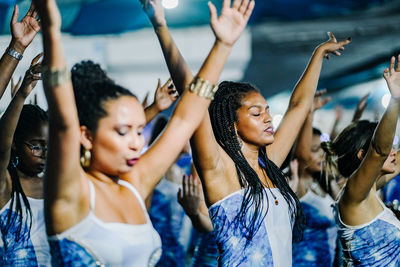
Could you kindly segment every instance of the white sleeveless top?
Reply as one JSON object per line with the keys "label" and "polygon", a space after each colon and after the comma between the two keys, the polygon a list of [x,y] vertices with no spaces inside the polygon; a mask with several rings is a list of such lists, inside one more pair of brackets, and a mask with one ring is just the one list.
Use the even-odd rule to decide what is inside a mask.
{"label": "white sleeveless top", "polygon": [[120,266],[133,267],[154,266],[158,261],[161,254],[161,241],[159,236],[153,227],[146,209],[144,202],[136,189],[128,182],[121,180],[118,181],[119,184],[128,188],[137,198],[146,216],[147,223],[138,225],[119,223],[106,223],[102,221],[94,215],[95,201],[95,187],[89,179],[90,191],[90,211],[87,217],[77,224],[60,234],[49,237],[52,256],[52,262],[53,266]]}
{"label": "white sleeveless top", "polygon": [[[47,239],[44,215],[44,206],[43,199],[36,199],[27,197],[31,210],[31,219],[25,211],[25,206],[21,197],[20,198],[23,211],[22,218],[22,224],[18,217],[8,230],[6,228],[11,202],[11,198],[7,203],[0,211],[0,226],[1,230],[0,249],[0,266],[51,266],[50,261],[50,251]],[[17,216],[15,200],[13,206],[12,217]],[[16,241],[18,233],[20,238],[17,243]]]}

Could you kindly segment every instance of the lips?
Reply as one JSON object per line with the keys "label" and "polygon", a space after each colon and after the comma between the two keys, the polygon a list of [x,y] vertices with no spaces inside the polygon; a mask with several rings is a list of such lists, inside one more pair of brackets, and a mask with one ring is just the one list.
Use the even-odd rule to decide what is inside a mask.
{"label": "lips", "polygon": [[132,167],[133,166],[137,163],[138,159],[139,158],[133,158],[135,159],[130,159],[126,161],[128,166]]}
{"label": "lips", "polygon": [[265,132],[272,135],[274,134],[274,130],[273,127],[269,127],[263,131]]}

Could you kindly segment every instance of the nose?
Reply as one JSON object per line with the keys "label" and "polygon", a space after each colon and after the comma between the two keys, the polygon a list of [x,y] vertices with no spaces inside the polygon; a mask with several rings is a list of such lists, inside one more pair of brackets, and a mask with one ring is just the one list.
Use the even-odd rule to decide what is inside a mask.
{"label": "nose", "polygon": [[272,118],[269,112],[265,112],[264,119],[264,123],[271,123],[272,122]]}
{"label": "nose", "polygon": [[136,151],[140,151],[143,146],[144,142],[144,140],[143,136],[139,135],[136,135],[132,137],[129,144],[129,148],[132,150]]}

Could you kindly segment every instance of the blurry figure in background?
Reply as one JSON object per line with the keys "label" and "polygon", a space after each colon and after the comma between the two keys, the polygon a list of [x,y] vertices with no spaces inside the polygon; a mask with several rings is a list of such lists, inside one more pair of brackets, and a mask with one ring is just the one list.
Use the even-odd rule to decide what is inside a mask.
{"label": "blurry figure in background", "polygon": [[0,215],[1,240],[0,245],[0,266],[50,266],[50,252],[45,228],[43,194],[43,178],[47,154],[48,132],[48,117],[46,112],[37,105],[24,105],[24,102],[40,79],[40,69],[42,64],[38,63],[42,53],[33,59],[30,67],[26,72],[20,88],[16,92],[11,102],[0,120],[0,206],[1,210]]}
{"label": "blurry figure in background", "polygon": [[396,171],[396,157],[392,146],[400,109],[400,63],[395,69],[395,57],[391,57],[390,68],[384,70],[384,76],[392,97],[390,103],[378,125],[367,121],[360,121],[354,122],[347,127],[331,142],[326,142],[321,144],[326,154],[327,168],[333,167],[337,169],[343,177],[348,178],[346,185],[339,195],[335,208],[335,217],[338,228],[338,233],[343,249],[343,258],[345,265],[380,266],[400,266],[400,222],[394,215],[382,202],[377,194],[377,187],[383,175],[392,174]]}
{"label": "blurry figure in background", "polygon": [[205,202],[203,189],[199,177],[193,165],[192,168],[192,175],[188,176],[185,175],[182,180],[182,189],[179,190],[178,195],[178,200],[181,206],[182,206],[192,222],[193,226],[199,233],[196,242],[193,256],[191,262],[191,266],[196,267],[214,267],[218,266],[218,256],[219,254],[213,230],[213,225],[208,213],[208,209]]}
{"label": "blurry figure in background", "polygon": [[[321,131],[312,127],[313,117],[314,112],[323,107],[331,99],[328,97],[323,99],[322,97],[326,92],[325,90],[317,92],[314,101],[313,106],[300,132],[295,150],[295,157],[299,163],[298,169],[299,177],[299,182],[297,190],[295,191],[300,200],[301,205],[306,218],[305,228],[303,232],[303,240],[293,242],[293,266],[300,267],[329,267],[333,266],[336,252],[337,236],[337,231],[332,206],[334,203],[332,196],[327,191],[325,186],[321,186],[325,177],[321,175],[324,169],[325,162],[322,148],[321,147]],[[329,183],[330,187],[338,188],[333,179],[329,179]]]}
{"label": "blurry figure in background", "polygon": [[[154,227],[160,235],[162,243],[162,254],[157,266],[171,266],[182,267],[186,266],[187,255],[192,233],[192,226],[189,218],[185,213],[183,209],[178,203],[177,193],[180,188],[182,177],[187,174],[187,169],[190,170],[191,160],[189,141],[178,157],[178,160],[168,169],[160,183],[156,187],[151,197],[146,200],[149,210],[150,218]],[[168,123],[168,119],[160,115],[154,125],[149,147],[154,142],[164,129]],[[185,164],[189,166],[180,166],[177,164],[180,158],[187,158],[189,155],[189,161]]]}

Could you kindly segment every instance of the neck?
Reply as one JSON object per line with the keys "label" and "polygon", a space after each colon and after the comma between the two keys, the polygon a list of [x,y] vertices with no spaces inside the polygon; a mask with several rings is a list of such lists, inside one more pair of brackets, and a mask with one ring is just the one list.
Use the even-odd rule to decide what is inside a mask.
{"label": "neck", "polygon": [[118,184],[118,182],[120,178],[117,176],[111,176],[103,173],[99,171],[92,168],[85,170],[86,174],[98,181],[107,184]]}
{"label": "neck", "polygon": [[19,178],[22,189],[24,192],[26,196],[33,198],[39,199],[43,198],[43,179],[41,176],[37,175],[33,176],[27,175],[21,171],[17,169],[17,174]]}
{"label": "neck", "polygon": [[241,149],[242,152],[245,158],[251,167],[255,170],[259,169],[260,167],[258,162],[259,154],[259,148],[255,146],[248,145],[244,143]]}

